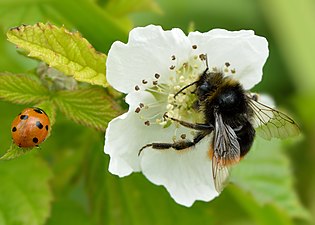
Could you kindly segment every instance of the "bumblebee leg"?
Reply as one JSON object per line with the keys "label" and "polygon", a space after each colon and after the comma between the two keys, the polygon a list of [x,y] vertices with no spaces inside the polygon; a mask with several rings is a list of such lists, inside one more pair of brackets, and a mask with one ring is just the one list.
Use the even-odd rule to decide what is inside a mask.
{"label": "bumblebee leg", "polygon": [[200,132],[194,137],[193,141],[183,140],[177,141],[173,143],[154,143],[148,144],[144,146],[139,150],[138,155],[139,156],[144,149],[148,147],[152,147],[153,149],[162,150],[168,149],[172,148],[176,150],[182,150],[186,149],[195,145],[211,132],[212,131],[208,132],[208,131],[206,132]]}
{"label": "bumblebee leg", "polygon": [[211,132],[214,128],[211,124],[204,124],[196,123],[196,124],[179,120],[175,118],[169,117],[165,114],[164,113],[164,118],[167,118],[171,120],[179,123],[183,126],[196,130],[203,131],[207,131]]}

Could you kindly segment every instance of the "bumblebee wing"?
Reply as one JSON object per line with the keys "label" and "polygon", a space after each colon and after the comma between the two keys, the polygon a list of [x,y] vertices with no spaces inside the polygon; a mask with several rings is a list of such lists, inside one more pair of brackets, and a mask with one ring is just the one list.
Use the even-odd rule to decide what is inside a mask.
{"label": "bumblebee wing", "polygon": [[269,140],[273,137],[280,138],[284,138],[298,135],[300,131],[298,125],[294,121],[294,120],[285,114],[262,103],[253,99],[252,97],[248,97],[250,106],[253,110],[254,114],[254,119],[253,123],[254,127],[258,127],[256,130],[258,135],[265,139]]}
{"label": "bumblebee wing", "polygon": [[223,122],[222,117],[219,113],[215,113],[215,126],[213,144],[212,168],[215,187],[218,192],[221,192],[227,180],[229,173],[228,169],[230,165],[237,163],[240,159],[240,146],[235,133],[233,129],[228,125]]}
{"label": "bumblebee wing", "polygon": [[225,165],[222,162],[218,157],[213,156],[212,161],[212,169],[214,182],[215,188],[219,193],[222,191],[225,186],[226,186],[229,175],[229,168]]}

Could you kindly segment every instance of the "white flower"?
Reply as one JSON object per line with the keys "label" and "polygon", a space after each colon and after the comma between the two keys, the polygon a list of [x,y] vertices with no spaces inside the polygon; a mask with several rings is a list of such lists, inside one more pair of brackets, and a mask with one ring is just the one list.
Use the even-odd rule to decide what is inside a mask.
{"label": "white flower", "polygon": [[105,152],[110,155],[109,171],[121,177],[140,171],[154,184],[165,186],[169,193],[177,203],[190,207],[197,200],[210,201],[218,195],[213,183],[211,161],[208,153],[211,141],[211,135],[205,138],[194,147],[179,151],[172,149],[160,150],[147,148],[138,156],[139,150],[144,146],[153,142],[170,143],[182,139],[191,140],[194,136],[195,132],[176,123],[167,122],[162,118],[165,113],[169,116],[186,121],[197,122],[201,120],[202,115],[191,108],[194,101],[194,95],[179,95],[175,100],[174,95],[183,87],[195,81],[204,71],[206,67],[204,56],[206,55],[210,70],[222,70],[224,74],[233,76],[248,90],[261,81],[263,66],[268,56],[268,44],[265,38],[256,36],[253,31],[236,31],[232,32],[220,29],[212,30],[206,33],[193,32],[186,36],[179,28],[165,31],[159,26],[151,26],[136,28],[130,32],[128,43],[115,42],[110,49],[107,60],[107,80],[117,90],[127,94],[126,101],[129,105],[129,111],[111,121],[106,131]]}

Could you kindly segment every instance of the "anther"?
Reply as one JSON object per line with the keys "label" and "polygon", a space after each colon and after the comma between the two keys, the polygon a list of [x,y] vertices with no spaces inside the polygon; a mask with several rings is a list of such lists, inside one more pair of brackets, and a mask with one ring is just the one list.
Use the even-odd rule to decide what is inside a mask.
{"label": "anther", "polygon": [[142,80],[143,85],[144,84],[147,84],[149,82],[145,80]]}
{"label": "anther", "polygon": [[157,85],[158,83],[158,81],[153,81],[153,85]]}
{"label": "anther", "polygon": [[180,138],[181,136],[181,139],[186,139],[186,134],[181,134]]}
{"label": "anther", "polygon": [[193,50],[194,49],[197,49],[197,45],[192,45]]}
{"label": "anther", "polygon": [[139,113],[141,109],[138,107],[137,107],[135,111],[137,113]]}
{"label": "anther", "polygon": [[172,55],[171,58],[173,60],[177,59],[176,58],[175,55]]}
{"label": "anther", "polygon": [[231,73],[235,74],[236,72],[236,70],[235,69],[231,69]]}
{"label": "anther", "polygon": [[207,58],[205,54],[200,54],[199,57],[201,60],[206,60]]}
{"label": "anther", "polygon": [[157,72],[155,75],[156,80],[157,79],[161,78],[160,77],[160,76]]}
{"label": "anther", "polygon": [[226,67],[229,67],[230,65],[229,61],[228,63],[227,61],[225,64]]}
{"label": "anther", "polygon": [[140,108],[143,108],[145,106],[143,105],[145,104],[141,103],[139,104]]}
{"label": "anther", "polygon": [[169,67],[171,71],[172,70],[175,69],[175,66],[173,65]]}
{"label": "anther", "polygon": [[146,121],[143,123],[147,126],[150,126],[150,121]]}
{"label": "anther", "polygon": [[138,85],[136,85],[135,88],[136,91],[139,91],[140,89]]}

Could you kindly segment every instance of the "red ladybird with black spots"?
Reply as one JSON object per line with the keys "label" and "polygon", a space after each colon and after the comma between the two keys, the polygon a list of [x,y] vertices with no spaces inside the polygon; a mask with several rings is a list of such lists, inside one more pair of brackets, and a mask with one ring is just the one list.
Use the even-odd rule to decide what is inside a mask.
{"label": "red ladybird with black spots", "polygon": [[13,120],[11,128],[11,132],[14,143],[18,146],[24,148],[34,147],[37,146],[45,140],[47,136],[49,131],[50,125],[49,117],[47,115],[42,109],[33,107],[35,108],[26,108]]}

